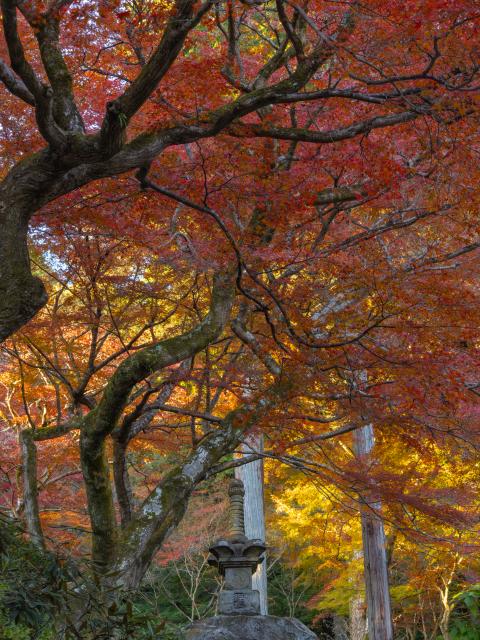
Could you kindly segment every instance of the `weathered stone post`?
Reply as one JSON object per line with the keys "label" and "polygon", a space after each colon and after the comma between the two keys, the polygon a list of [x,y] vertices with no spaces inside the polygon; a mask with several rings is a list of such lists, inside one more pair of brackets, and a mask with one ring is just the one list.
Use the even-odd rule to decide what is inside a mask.
{"label": "weathered stone post", "polygon": [[222,615],[260,615],[259,591],[252,589],[252,575],[263,558],[263,554],[266,549],[264,542],[260,540],[250,540],[245,536],[244,527],[244,488],[241,480],[232,480],[229,490],[230,502],[230,537],[226,540],[220,540],[210,548],[211,556],[208,563],[217,567],[224,580],[223,588],[219,595],[218,612]]}
{"label": "weathered stone post", "polygon": [[218,568],[219,572],[224,578],[223,589],[219,592],[218,616],[193,623],[188,629],[186,634],[187,640],[318,640],[316,636],[298,620],[291,618],[282,618],[266,615],[260,615],[260,604],[259,591],[252,589],[252,576],[262,559],[266,548],[264,541],[246,538],[244,530],[244,512],[243,508],[244,490],[243,483],[237,479],[231,482],[229,490],[230,502],[230,535],[225,539],[218,540],[210,549],[211,555],[209,562]]}

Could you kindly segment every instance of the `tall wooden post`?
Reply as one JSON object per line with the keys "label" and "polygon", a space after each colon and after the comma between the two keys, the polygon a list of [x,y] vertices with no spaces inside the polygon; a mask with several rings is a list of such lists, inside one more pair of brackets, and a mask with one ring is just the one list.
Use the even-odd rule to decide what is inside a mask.
{"label": "tall wooden post", "polygon": [[[364,563],[364,574],[366,589],[368,632],[369,640],[393,640],[393,630],[389,592],[385,533],[382,519],[377,515],[381,508],[381,503],[364,498],[364,502],[361,508],[361,517]],[[372,424],[368,424],[354,432],[354,452],[359,457],[365,457],[370,455],[374,445],[374,436]]]}
{"label": "tall wooden post", "polygon": [[[367,636],[367,622],[365,613],[365,598],[360,588],[360,578],[356,575],[350,579],[354,588],[354,594],[349,604],[349,636],[350,640],[365,640]],[[353,554],[353,559],[356,560],[361,558],[363,561],[363,544],[362,546],[362,550],[356,550]]]}
{"label": "tall wooden post", "polygon": [[[265,540],[264,486],[263,465],[263,460],[257,460],[236,468],[235,476],[243,482],[245,491],[244,506],[244,512],[245,534],[247,538]],[[259,564],[252,580],[252,587],[260,592],[260,609],[261,615],[268,615],[266,557],[263,562]],[[243,448],[243,455],[248,455],[253,452],[263,452],[263,436],[252,436]]]}

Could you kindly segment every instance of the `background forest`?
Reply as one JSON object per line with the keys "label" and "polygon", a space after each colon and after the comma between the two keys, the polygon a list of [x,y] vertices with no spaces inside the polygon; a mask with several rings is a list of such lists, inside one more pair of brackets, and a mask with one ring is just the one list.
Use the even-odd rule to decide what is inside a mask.
{"label": "background forest", "polygon": [[392,610],[382,637],[370,625],[369,640],[480,640],[479,480],[479,173],[480,14],[477,0],[328,1],[320,0],[1,0],[0,80],[0,640],[178,638],[188,622],[215,613],[219,581],[206,560],[209,543],[226,532],[227,484],[244,464],[262,461],[267,525],[269,613],[300,618],[323,639],[365,640],[369,592],[364,573],[365,521],[381,526]]}

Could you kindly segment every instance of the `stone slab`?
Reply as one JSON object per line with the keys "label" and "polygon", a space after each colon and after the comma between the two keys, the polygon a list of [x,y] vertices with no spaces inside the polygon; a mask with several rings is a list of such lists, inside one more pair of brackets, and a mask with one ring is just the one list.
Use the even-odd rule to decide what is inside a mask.
{"label": "stone slab", "polygon": [[196,622],[187,629],[185,636],[186,640],[318,640],[317,636],[298,620],[290,618],[281,618],[273,616],[226,616],[221,615]]}
{"label": "stone slab", "polygon": [[225,571],[224,590],[252,589],[252,567],[226,567]]}
{"label": "stone slab", "polygon": [[218,611],[220,615],[234,616],[243,615],[256,615],[260,614],[260,599],[258,590],[247,589],[223,590],[219,592]]}

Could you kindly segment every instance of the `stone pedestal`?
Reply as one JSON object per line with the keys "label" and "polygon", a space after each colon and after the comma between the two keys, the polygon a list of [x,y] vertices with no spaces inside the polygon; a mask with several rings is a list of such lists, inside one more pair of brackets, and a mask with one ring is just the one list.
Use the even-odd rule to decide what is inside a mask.
{"label": "stone pedestal", "polygon": [[194,623],[186,630],[185,640],[318,640],[317,636],[298,620],[289,618],[281,618],[273,616],[249,616],[237,615],[233,616],[221,615]]}
{"label": "stone pedestal", "polygon": [[229,493],[231,501],[231,534],[228,538],[219,540],[210,548],[211,555],[209,563],[217,567],[220,575],[224,577],[223,589],[219,592],[218,612],[217,616],[196,622],[189,626],[185,636],[186,640],[318,640],[317,636],[298,620],[265,615],[260,615],[260,599],[258,590],[252,589],[252,575],[263,558],[266,547],[262,540],[249,539],[244,535],[243,512],[243,501],[244,491],[242,482],[234,479],[230,486]]}
{"label": "stone pedestal", "polygon": [[260,614],[260,599],[258,590],[252,590],[252,576],[263,557],[266,547],[262,540],[249,539],[244,535],[243,512],[243,499],[244,493],[243,484],[238,480],[233,480],[230,486],[229,493],[231,501],[230,509],[231,523],[231,534],[228,538],[218,540],[210,549],[211,555],[208,562],[217,568],[220,574],[224,579],[223,590],[219,593],[218,610],[219,616],[228,616],[247,615],[254,616]]}
{"label": "stone pedestal", "polygon": [[218,609],[220,614],[232,616],[237,615],[256,615],[260,613],[260,596],[258,590],[246,589],[239,589],[235,590],[224,590],[219,592]]}

